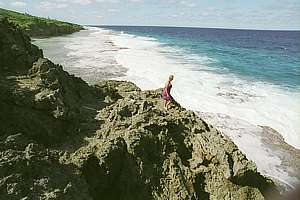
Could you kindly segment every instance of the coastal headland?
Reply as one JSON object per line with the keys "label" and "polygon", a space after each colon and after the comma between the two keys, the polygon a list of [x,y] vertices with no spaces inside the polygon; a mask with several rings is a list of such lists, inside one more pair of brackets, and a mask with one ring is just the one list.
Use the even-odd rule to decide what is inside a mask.
{"label": "coastal headland", "polygon": [[255,163],[248,160],[233,142],[223,136],[218,130],[207,123],[193,112],[185,109],[175,102],[169,112],[165,111],[159,98],[161,89],[142,91],[133,83],[124,81],[100,81],[94,85],[89,85],[81,79],[64,71],[62,66],[54,64],[43,56],[43,51],[33,44],[21,26],[17,26],[6,18],[0,17],[0,24],[0,148],[0,199],[133,199],[268,199],[270,194],[279,195],[274,182],[258,172]]}

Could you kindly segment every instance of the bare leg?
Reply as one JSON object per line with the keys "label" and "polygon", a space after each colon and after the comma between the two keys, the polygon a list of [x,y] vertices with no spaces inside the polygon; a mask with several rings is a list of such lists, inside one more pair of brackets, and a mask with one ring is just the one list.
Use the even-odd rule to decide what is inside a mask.
{"label": "bare leg", "polygon": [[169,109],[169,106],[171,102],[171,100],[170,100],[166,102],[166,108]]}

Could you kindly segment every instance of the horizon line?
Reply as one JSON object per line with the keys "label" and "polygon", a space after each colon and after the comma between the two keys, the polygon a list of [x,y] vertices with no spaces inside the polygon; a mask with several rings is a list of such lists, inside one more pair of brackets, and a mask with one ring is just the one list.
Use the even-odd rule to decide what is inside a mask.
{"label": "horizon line", "polygon": [[105,26],[110,27],[108,26],[115,27],[152,27],[157,27],[174,28],[187,28],[210,29],[215,29],[232,30],[241,30],[258,31],[296,31],[294,32],[300,31],[300,29],[264,29],[246,28],[235,28],[217,27],[206,27],[188,26],[181,26],[163,25],[114,25],[116,24],[112,25],[104,24],[102,25],[98,24],[82,24],[80,25],[94,27],[101,26]]}
{"label": "horizon line", "polygon": [[49,17],[28,13],[25,11],[21,11],[16,9],[0,6],[0,9],[8,10],[9,11],[16,12],[22,14],[28,14],[35,17],[48,18],[60,21],[65,22],[76,24],[84,26],[123,26],[142,27],[161,27],[180,28],[195,28],[210,29],[214,29],[233,30],[246,30],[255,31],[253,30],[260,31],[300,31],[300,27],[298,28],[276,29],[278,28],[265,29],[261,28],[239,28],[231,27],[233,28],[221,27],[210,27],[190,26],[186,26],[166,25],[132,25],[124,24],[125,25],[110,24],[112,25],[106,24],[101,25],[97,24],[88,24],[77,22],[73,20],[66,20],[61,18]]}

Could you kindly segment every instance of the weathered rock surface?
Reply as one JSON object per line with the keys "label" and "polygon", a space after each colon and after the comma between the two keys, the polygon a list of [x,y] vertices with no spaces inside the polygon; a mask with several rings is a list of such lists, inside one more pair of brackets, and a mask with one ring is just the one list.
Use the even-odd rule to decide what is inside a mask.
{"label": "weathered rock surface", "polygon": [[[121,199],[191,199],[264,199],[268,191],[276,192],[273,182],[257,172],[255,164],[247,159],[232,142],[226,139],[214,128],[191,112],[175,104],[169,112],[165,111],[159,98],[160,90],[152,91],[142,91],[131,82],[103,81],[91,87],[80,79],[70,75],[59,66],[42,57],[41,51],[27,52],[28,65],[22,69],[23,73],[18,71],[18,65],[6,57],[14,54],[17,50],[7,45],[6,54],[0,54],[1,61],[6,60],[4,67],[5,73],[1,72],[0,85],[0,199],[70,199],[74,200]],[[28,39],[18,43],[19,29],[4,21],[0,21],[1,32],[14,31],[6,36],[22,48],[31,45]],[[0,45],[4,42],[1,36]]]}
{"label": "weathered rock surface", "polygon": [[25,34],[21,30],[4,18],[0,18],[0,59],[1,57],[0,66],[0,71],[1,75],[5,73],[10,73],[15,75],[17,73],[23,73],[31,67],[33,62],[37,61],[38,57],[42,57],[42,51],[35,46],[30,43],[30,38]]}

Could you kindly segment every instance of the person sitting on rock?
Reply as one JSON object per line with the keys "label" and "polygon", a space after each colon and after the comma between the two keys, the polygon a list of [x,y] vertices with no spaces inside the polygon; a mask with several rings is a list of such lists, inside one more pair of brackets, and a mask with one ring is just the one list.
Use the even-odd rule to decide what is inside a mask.
{"label": "person sitting on rock", "polygon": [[167,111],[169,108],[169,106],[173,99],[173,98],[170,93],[171,91],[172,86],[171,82],[173,81],[174,77],[173,75],[170,75],[167,82],[166,82],[165,86],[161,95],[161,98],[165,100],[164,107]]}

